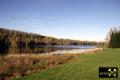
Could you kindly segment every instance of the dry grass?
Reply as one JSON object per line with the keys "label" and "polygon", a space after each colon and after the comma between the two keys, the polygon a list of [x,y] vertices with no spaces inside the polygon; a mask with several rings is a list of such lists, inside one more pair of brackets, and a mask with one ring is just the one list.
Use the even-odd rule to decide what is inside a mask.
{"label": "dry grass", "polygon": [[10,76],[18,77],[32,74],[32,73],[40,71],[44,69],[48,69],[47,68],[62,64],[69,62],[76,56],[72,54],[56,55],[45,55],[33,54],[29,54],[19,55],[15,54],[13,55],[8,55],[4,57],[0,57],[0,77],[12,77]]}
{"label": "dry grass", "polygon": [[[0,56],[0,77],[4,79],[4,80],[8,80],[9,78],[7,77],[17,77],[29,75],[33,73],[41,71],[50,68],[48,67],[53,67],[58,65],[70,62],[75,60],[79,57],[77,56],[82,54],[80,53],[81,54],[75,53],[77,54],[72,53],[74,54],[46,54],[48,55],[42,54],[43,55],[39,54],[20,54],[22,55],[18,54],[7,54],[9,55],[2,57],[4,56]],[[84,52],[84,54],[95,54],[97,50],[92,50]]]}

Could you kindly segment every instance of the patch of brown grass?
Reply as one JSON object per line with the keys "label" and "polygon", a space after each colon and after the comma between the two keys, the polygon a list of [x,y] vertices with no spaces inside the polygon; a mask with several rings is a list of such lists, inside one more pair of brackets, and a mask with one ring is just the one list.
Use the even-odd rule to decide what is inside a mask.
{"label": "patch of brown grass", "polygon": [[7,77],[12,76],[17,77],[22,76],[29,75],[35,72],[42,71],[40,70],[46,69],[50,67],[51,67],[62,64],[69,62],[76,56],[72,54],[53,55],[45,55],[33,54],[29,54],[19,55],[15,54],[13,55],[8,55],[4,57],[0,57],[0,77]]}

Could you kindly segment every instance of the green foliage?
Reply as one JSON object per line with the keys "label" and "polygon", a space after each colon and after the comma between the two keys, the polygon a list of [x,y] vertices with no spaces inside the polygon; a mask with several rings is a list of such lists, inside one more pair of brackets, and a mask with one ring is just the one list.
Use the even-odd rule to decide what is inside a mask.
{"label": "green foliage", "polygon": [[110,36],[109,43],[109,47],[112,48],[120,48],[120,28],[115,28],[111,29],[109,34],[110,34],[109,38]]}

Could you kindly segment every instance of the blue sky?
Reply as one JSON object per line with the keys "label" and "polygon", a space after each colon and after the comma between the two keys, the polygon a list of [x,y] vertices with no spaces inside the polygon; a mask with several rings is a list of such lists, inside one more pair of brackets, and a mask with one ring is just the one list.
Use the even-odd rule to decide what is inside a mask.
{"label": "blue sky", "polygon": [[0,0],[0,27],[3,28],[7,28],[12,29],[29,32],[38,33],[43,35],[52,36],[59,38],[65,38],[82,40],[86,40],[103,41],[109,29],[110,28],[116,26],[120,26],[120,0]]}

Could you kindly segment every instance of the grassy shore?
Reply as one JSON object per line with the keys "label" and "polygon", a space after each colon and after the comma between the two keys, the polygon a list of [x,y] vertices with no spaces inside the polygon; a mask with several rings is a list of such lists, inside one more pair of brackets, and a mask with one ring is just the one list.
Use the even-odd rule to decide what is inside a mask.
{"label": "grassy shore", "polygon": [[[67,63],[56,67],[50,68],[49,68],[46,70],[42,71],[38,73],[35,73],[31,75],[18,78],[13,78],[16,80],[120,80],[120,49],[108,49],[101,51],[97,52],[97,54],[91,54],[83,55],[79,55],[74,62]],[[118,67],[119,72],[117,73],[119,73],[118,78],[108,79],[110,78],[99,78],[99,67]]]}
{"label": "grassy shore", "polygon": [[45,70],[51,67],[53,67],[66,63],[71,62],[73,59],[74,61],[74,59],[76,55],[70,54],[65,54],[59,55],[61,54],[57,55],[59,54],[55,55],[57,54],[53,55],[48,55],[32,54],[9,54],[5,56],[0,56],[0,80],[8,80],[14,77],[26,76],[31,74]]}
{"label": "grassy shore", "polygon": [[94,48],[96,49],[91,49],[85,50],[85,51],[78,54],[79,53],[74,53],[58,54],[7,54],[6,56],[4,55],[5,56],[0,56],[0,80],[1,78],[4,79],[8,78],[10,79],[11,77],[15,77],[26,76],[34,73],[39,72],[43,70],[48,69],[50,67],[52,67],[66,63],[76,60],[77,56],[83,54],[89,53],[90,54],[95,54],[96,52],[97,51],[101,49]]}

